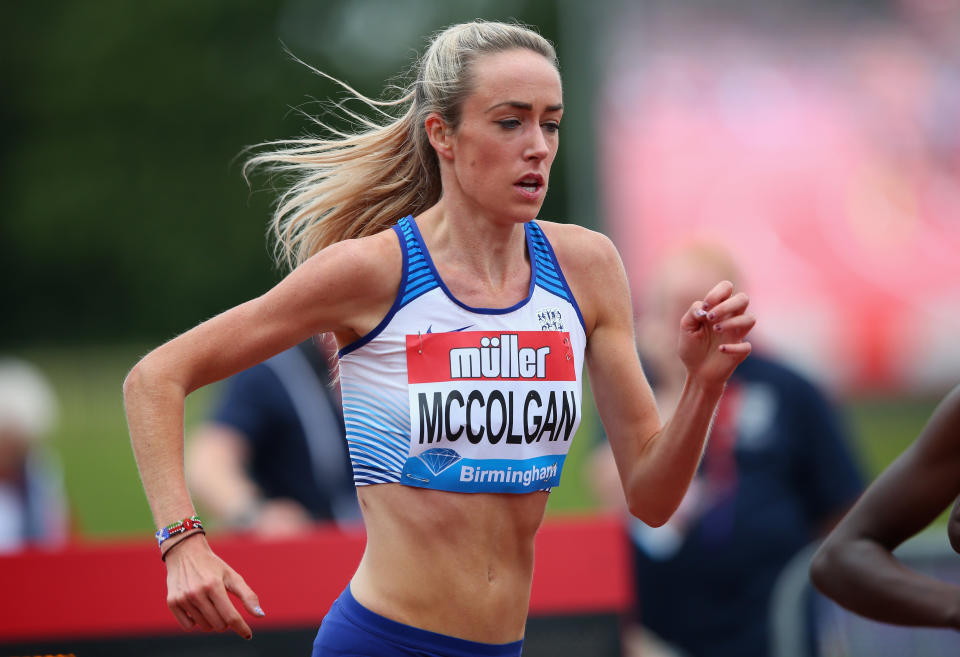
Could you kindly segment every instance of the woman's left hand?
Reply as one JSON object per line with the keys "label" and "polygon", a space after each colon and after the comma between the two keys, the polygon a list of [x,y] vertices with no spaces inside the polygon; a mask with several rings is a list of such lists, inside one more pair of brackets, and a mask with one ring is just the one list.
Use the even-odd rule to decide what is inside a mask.
{"label": "woman's left hand", "polygon": [[681,319],[678,346],[678,354],[687,369],[689,379],[697,381],[706,386],[722,385],[751,351],[751,343],[743,341],[757,320],[752,313],[746,312],[749,302],[747,295],[743,293],[734,294],[732,282],[722,281],[711,290],[702,301],[694,302]]}

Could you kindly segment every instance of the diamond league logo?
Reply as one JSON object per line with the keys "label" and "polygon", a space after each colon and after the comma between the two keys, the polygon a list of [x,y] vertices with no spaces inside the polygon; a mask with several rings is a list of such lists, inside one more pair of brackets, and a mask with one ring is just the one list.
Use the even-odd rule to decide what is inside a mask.
{"label": "diamond league logo", "polygon": [[424,451],[417,457],[424,462],[427,467],[434,475],[438,475],[463,458],[455,451],[448,448],[435,448]]}

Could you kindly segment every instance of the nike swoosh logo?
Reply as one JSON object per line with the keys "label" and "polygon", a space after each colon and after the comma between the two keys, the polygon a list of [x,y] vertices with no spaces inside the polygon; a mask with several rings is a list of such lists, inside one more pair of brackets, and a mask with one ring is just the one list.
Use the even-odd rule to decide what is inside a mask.
{"label": "nike swoosh logo", "polygon": [[[458,332],[463,331],[470,328],[474,326],[475,325],[468,325],[461,328],[451,330],[446,332]],[[430,326],[424,334],[428,334],[432,333],[432,325],[430,325]]]}

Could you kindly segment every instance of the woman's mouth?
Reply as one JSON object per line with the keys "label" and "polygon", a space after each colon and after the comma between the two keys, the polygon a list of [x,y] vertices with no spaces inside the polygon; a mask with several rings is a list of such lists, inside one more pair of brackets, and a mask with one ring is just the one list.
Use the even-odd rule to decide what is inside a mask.
{"label": "woman's mouth", "polygon": [[524,195],[530,198],[535,198],[539,197],[544,186],[543,178],[540,175],[532,174],[524,177],[514,184]]}

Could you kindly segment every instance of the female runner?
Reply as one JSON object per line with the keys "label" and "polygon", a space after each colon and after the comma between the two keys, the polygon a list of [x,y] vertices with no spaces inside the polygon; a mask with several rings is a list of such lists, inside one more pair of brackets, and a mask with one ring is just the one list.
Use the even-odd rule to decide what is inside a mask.
{"label": "female runner", "polygon": [[[353,136],[280,142],[250,161],[295,175],[296,183],[280,200],[273,227],[294,270],[268,293],[218,315],[149,353],[130,372],[123,387],[133,448],[154,518],[160,528],[195,514],[182,471],[184,396],[324,331],[336,335],[349,446],[367,533],[366,550],[351,582],[324,620],[314,646],[314,655],[520,655],[534,563],[534,538],[580,417],[581,364],[587,363],[596,404],[610,441],[631,512],[656,526],[671,517],[696,469],[711,419],[727,378],[751,350],[744,337],[754,324],[746,296],[721,281],[678,320],[678,353],[687,369],[686,384],[672,419],[662,425],[635,351],[630,294],[617,250],[605,236],[576,226],[534,221],[544,200],[563,115],[562,88],[554,49],[543,37],[519,25],[478,22],[452,26],[435,37],[416,67],[416,78],[402,99],[385,103],[364,99],[372,108],[401,107],[403,115]],[[168,605],[182,627],[253,634],[226,594],[239,597],[251,613],[261,615],[257,597],[238,574],[212,552],[200,529],[186,521],[160,544],[167,568]]]}

